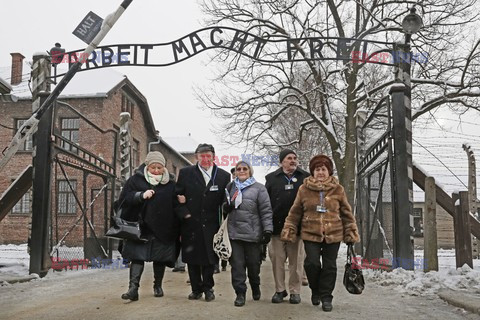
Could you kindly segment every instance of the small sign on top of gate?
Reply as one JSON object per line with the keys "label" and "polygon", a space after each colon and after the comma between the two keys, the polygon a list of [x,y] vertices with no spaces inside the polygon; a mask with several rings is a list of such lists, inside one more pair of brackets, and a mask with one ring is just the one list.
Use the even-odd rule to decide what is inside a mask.
{"label": "small sign on top of gate", "polygon": [[103,19],[91,11],[90,11],[72,33],[87,44],[90,44],[91,42],[99,32],[103,23]]}

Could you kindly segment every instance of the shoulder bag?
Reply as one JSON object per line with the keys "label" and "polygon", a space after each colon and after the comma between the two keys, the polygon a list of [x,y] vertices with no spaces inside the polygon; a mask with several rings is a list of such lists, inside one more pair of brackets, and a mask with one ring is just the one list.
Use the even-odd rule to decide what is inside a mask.
{"label": "shoulder bag", "polygon": [[110,229],[106,232],[105,236],[108,237],[120,239],[125,239],[146,242],[147,240],[142,238],[141,236],[140,221],[128,221],[121,218],[123,206],[125,200],[122,201],[120,205],[118,205],[119,200],[115,200],[113,207],[113,214],[111,220],[111,225]]}
{"label": "shoulder bag", "polygon": [[352,265],[352,257],[355,258],[355,254],[354,252],[353,245],[347,245],[347,261],[345,267],[345,272],[344,274],[343,283],[348,292],[352,294],[361,294],[365,287],[365,283],[362,271],[359,267],[355,268]]}

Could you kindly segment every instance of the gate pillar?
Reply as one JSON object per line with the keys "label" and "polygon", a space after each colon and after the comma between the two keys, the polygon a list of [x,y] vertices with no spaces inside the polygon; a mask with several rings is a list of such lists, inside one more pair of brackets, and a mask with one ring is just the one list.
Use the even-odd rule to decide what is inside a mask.
{"label": "gate pillar", "polygon": [[[38,129],[34,136],[35,145],[33,163],[34,168],[33,177],[32,216],[32,226],[30,242],[30,263],[29,272],[39,274],[42,278],[47,272],[51,265],[49,250],[49,229],[51,186],[52,167],[51,150],[51,133],[53,108],[48,108],[44,115],[39,122]],[[48,97],[49,93],[43,92],[39,94],[42,103]]]}
{"label": "gate pillar", "polygon": [[411,215],[413,210],[413,203],[411,185],[411,155],[408,144],[407,110],[405,106],[405,100],[406,86],[402,83],[397,83],[391,86],[390,92],[392,100],[393,135],[394,139],[393,176],[394,180],[393,215],[393,239],[394,245],[392,267],[401,267],[407,270],[414,270],[414,258],[412,229],[411,225],[413,219]]}

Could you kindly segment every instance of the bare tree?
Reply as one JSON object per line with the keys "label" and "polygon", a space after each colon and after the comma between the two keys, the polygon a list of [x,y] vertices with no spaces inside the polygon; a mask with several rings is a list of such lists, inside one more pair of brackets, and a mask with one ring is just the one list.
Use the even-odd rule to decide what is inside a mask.
{"label": "bare tree", "polygon": [[[319,146],[326,142],[329,148],[328,152],[333,158],[341,181],[352,199],[355,185],[355,114],[360,107],[367,109],[387,93],[388,88],[393,82],[393,68],[365,63],[358,61],[316,61],[309,59],[310,53],[299,46],[297,52],[307,60],[303,62],[266,63],[244,58],[240,54],[227,50],[220,51],[211,59],[222,62],[223,67],[212,87],[198,94],[205,105],[226,121],[223,129],[228,131],[227,142],[238,144],[243,142],[260,149],[289,146],[311,148],[312,152],[328,151]],[[476,0],[381,1],[377,0],[340,1],[300,0],[204,0],[202,7],[209,18],[208,23],[214,25],[233,26],[269,40],[315,37],[335,37],[377,40],[388,42],[403,42],[402,20],[408,13],[410,8],[415,5],[424,22],[424,26],[412,40],[412,51],[424,53],[428,60],[412,65],[412,106],[414,119],[442,105],[446,105],[458,112],[468,108],[479,108],[479,43],[472,31],[479,26],[478,4]],[[377,52],[389,51],[393,48],[379,48]],[[361,51],[359,45],[353,49]]]}

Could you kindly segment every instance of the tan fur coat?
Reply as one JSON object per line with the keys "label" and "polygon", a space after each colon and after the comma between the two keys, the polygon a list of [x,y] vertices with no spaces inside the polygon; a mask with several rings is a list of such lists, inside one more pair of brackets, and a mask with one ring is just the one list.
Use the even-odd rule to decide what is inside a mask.
{"label": "tan fur coat", "polygon": [[[323,183],[311,177],[306,178],[300,187],[294,203],[290,210],[285,222],[281,235],[281,240],[289,242],[295,241],[298,227],[300,227],[300,234],[302,239],[307,241],[333,243],[344,241],[346,243],[359,241],[358,229],[344,190],[335,177],[331,176]],[[324,191],[325,198],[324,202],[327,212],[321,213],[317,211],[317,207],[320,203],[320,191]]]}

